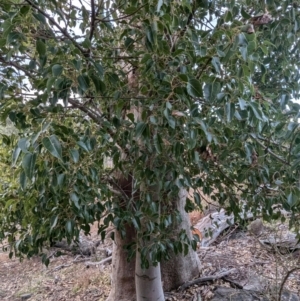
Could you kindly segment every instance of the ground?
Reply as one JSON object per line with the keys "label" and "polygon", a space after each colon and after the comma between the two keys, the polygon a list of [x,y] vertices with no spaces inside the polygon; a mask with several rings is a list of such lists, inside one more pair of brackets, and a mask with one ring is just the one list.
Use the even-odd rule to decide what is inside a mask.
{"label": "ground", "polygon": [[[289,275],[284,287],[292,291],[300,297],[300,287],[299,256],[298,252],[281,254],[278,250],[272,250],[261,245],[256,237],[244,229],[234,226],[221,235],[214,244],[206,248],[197,249],[202,265],[200,277],[219,274],[235,267],[235,272],[228,276],[212,282],[199,285],[194,285],[183,291],[175,291],[166,293],[167,300],[208,300],[213,298],[215,286],[230,286],[254,288],[261,286],[271,300],[276,300],[275,294],[279,289],[284,277],[294,269],[296,270]],[[89,257],[87,256],[75,255],[69,252],[59,257],[51,257],[51,262],[48,268],[43,266],[38,256],[20,263],[18,259],[9,259],[7,253],[0,253],[0,300],[7,301],[27,300],[34,301],[65,301],[69,300],[102,301],[108,296],[110,289],[110,262],[99,265],[91,263],[98,262],[107,256],[112,247],[112,242],[108,241],[104,244],[100,244],[97,248],[97,252]],[[91,237],[85,238],[94,243],[98,238],[94,227]],[[50,249],[49,255],[54,254],[55,249]]]}

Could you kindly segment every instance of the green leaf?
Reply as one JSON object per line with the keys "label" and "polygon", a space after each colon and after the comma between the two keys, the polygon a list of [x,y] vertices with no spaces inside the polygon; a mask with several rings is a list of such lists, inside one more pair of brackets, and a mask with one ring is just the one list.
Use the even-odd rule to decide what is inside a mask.
{"label": "green leaf", "polygon": [[53,76],[57,77],[61,75],[62,74],[63,68],[61,65],[57,64],[56,64],[52,66],[52,72]]}
{"label": "green leaf", "polygon": [[240,109],[243,110],[245,110],[247,106],[247,104],[245,100],[241,98],[237,99],[239,100]]}
{"label": "green leaf", "polygon": [[194,192],[194,200],[198,207],[199,206],[201,209],[202,207],[201,202],[201,198],[199,193],[198,192]]}
{"label": "green leaf", "polygon": [[230,122],[232,119],[234,115],[235,111],[235,107],[234,103],[228,102],[226,105],[226,112],[227,118],[227,122]]}
{"label": "green leaf", "polygon": [[217,72],[217,73],[221,73],[220,59],[217,57],[213,57],[212,60],[212,64]]}
{"label": "green leaf", "polygon": [[176,159],[177,158],[181,157],[184,151],[184,147],[182,143],[178,142],[176,142],[174,147],[173,145],[173,151],[175,155]]}
{"label": "green leaf", "polygon": [[72,220],[68,220],[66,223],[65,228],[68,235],[69,233],[69,236],[73,236],[74,230],[74,221]]}
{"label": "green leaf", "polygon": [[79,153],[77,149],[72,149],[68,152],[70,152],[71,157],[74,162],[74,163],[78,163],[79,161]]}
{"label": "green leaf", "polygon": [[155,134],[157,135],[154,135],[153,139],[154,141],[154,145],[157,153],[160,154],[162,151],[163,142],[161,136],[159,134]]}
{"label": "green leaf", "polygon": [[83,75],[79,75],[77,79],[79,84],[79,86],[84,93],[89,87],[89,80],[87,76]]}
{"label": "green leaf", "polygon": [[61,145],[59,141],[55,135],[51,135],[53,136],[43,138],[42,143],[47,150],[55,157],[61,160],[62,160],[62,150]]}
{"label": "green leaf", "polygon": [[52,87],[56,79],[55,77],[50,77],[47,81],[46,87],[47,89],[47,93],[50,94],[52,89]]}
{"label": "green leaf", "polygon": [[140,138],[144,131],[145,131],[146,127],[146,123],[142,122],[138,122],[140,123],[137,123],[135,131],[136,133],[136,138]]}
{"label": "green leaf", "polygon": [[292,132],[298,127],[299,127],[299,123],[297,122],[290,122],[288,125],[288,130]]}
{"label": "green leaf", "polygon": [[250,15],[245,11],[243,7],[242,6],[241,13],[242,17],[247,20],[251,18],[251,15]]}
{"label": "green leaf", "polygon": [[89,152],[89,149],[87,145],[82,141],[78,141],[77,144],[79,147],[88,152]]}
{"label": "green leaf", "polygon": [[105,93],[106,87],[104,82],[99,79],[99,78],[95,76],[91,76],[91,78],[95,86],[97,92],[103,94]]}
{"label": "green leaf", "polygon": [[221,90],[221,86],[219,82],[213,82],[215,83],[211,83],[205,84],[204,89],[204,98],[209,101],[213,101],[217,99],[217,95],[220,91]]}
{"label": "green leaf", "polygon": [[100,76],[100,78],[103,78],[104,74],[104,69],[103,67],[100,63],[94,62],[93,63],[95,67],[95,68]]}
{"label": "green leaf", "polygon": [[256,42],[254,41],[250,41],[247,48],[247,51],[249,55],[253,53],[256,49]]}
{"label": "green leaf", "polygon": [[263,120],[261,111],[257,103],[251,102],[247,103],[249,104],[249,106],[257,119],[262,120]]}
{"label": "green leaf", "polygon": [[40,39],[39,38],[36,42],[36,49],[39,55],[40,56],[44,56],[46,53],[46,44]]}
{"label": "green leaf", "polygon": [[46,19],[43,14],[39,13],[35,14],[37,13],[33,13],[33,15],[36,19],[42,23],[42,24],[47,25]]}
{"label": "green leaf", "polygon": [[290,208],[294,207],[295,205],[299,203],[299,200],[295,194],[291,193],[288,195],[287,202],[289,204]]}
{"label": "green leaf", "polygon": [[18,159],[19,155],[21,151],[21,149],[17,146],[16,146],[13,152],[12,161],[12,166],[16,166],[15,165]]}
{"label": "green leaf", "polygon": [[77,71],[80,71],[81,67],[81,60],[77,59],[73,59],[72,62]]}
{"label": "green leaf", "polygon": [[54,215],[56,216],[52,216],[50,220],[50,234],[55,227],[56,227],[58,220],[58,215]]}
{"label": "green leaf", "polygon": [[27,180],[26,175],[24,171],[23,170],[20,174],[20,180],[19,178],[20,185],[23,191],[24,189],[25,191],[27,181],[25,180]]}
{"label": "green leaf", "polygon": [[23,157],[22,164],[22,166],[26,175],[29,179],[32,179],[34,172],[35,165],[36,161],[36,154],[28,153]]}
{"label": "green leaf", "polygon": [[132,217],[132,222],[134,227],[135,227],[136,230],[140,230],[141,228],[141,224],[140,220],[137,216],[133,218]]}
{"label": "green leaf", "polygon": [[209,142],[211,142],[213,137],[211,133],[209,132],[205,123],[199,118],[197,117],[193,119],[198,123],[198,125],[199,123],[201,127],[205,134],[208,141]]}
{"label": "green leaf", "polygon": [[18,142],[18,147],[23,151],[21,152],[28,153],[29,153],[28,148],[30,145],[30,143],[28,139],[24,137],[25,138],[21,138]]}
{"label": "green leaf", "polygon": [[187,84],[187,91],[190,96],[195,97],[201,97],[202,95],[202,86],[200,82],[196,79],[190,79]]}
{"label": "green leaf", "polygon": [[63,172],[62,174],[58,174],[57,177],[57,185],[61,187],[62,187],[65,181],[65,175]]}
{"label": "green leaf", "polygon": [[132,14],[136,12],[137,11],[137,7],[133,6],[126,8],[124,11],[125,14]]}
{"label": "green leaf", "polygon": [[74,192],[73,191],[70,195],[70,198],[76,207],[76,208],[80,209],[79,200],[79,199],[78,195]]}

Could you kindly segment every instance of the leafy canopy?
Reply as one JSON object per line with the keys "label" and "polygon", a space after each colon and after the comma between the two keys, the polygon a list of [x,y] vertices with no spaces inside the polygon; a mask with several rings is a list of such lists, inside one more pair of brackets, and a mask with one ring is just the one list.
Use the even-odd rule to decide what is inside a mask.
{"label": "leafy canopy", "polygon": [[[299,104],[292,100],[299,98],[299,1],[243,1],[193,0],[175,1],[167,0],[149,1],[139,0],[99,1],[12,0],[0,2],[0,99],[0,116],[4,122],[8,117],[19,130],[20,139],[13,146],[12,164],[19,183],[13,194],[5,192],[1,200],[0,219],[0,238],[7,238],[16,255],[26,254],[30,256],[41,251],[46,242],[66,238],[70,241],[78,238],[81,229],[88,233],[92,222],[101,220],[98,231],[103,235],[110,222],[125,236],[124,224],[130,223],[136,228],[140,253],[147,254],[155,262],[168,255],[167,249],[187,253],[188,244],[196,245],[183,233],[175,240],[170,237],[170,226],[181,218],[173,208],[180,188],[193,189],[195,202],[188,199],[184,208],[188,211],[201,204],[201,193],[206,194],[237,215],[241,211],[241,199],[245,208],[268,219],[281,217],[281,213],[273,209],[275,204],[291,213],[290,225],[299,228],[299,171],[300,157]],[[148,239],[152,241],[150,247],[142,244]],[[129,190],[120,181],[126,179]]]}

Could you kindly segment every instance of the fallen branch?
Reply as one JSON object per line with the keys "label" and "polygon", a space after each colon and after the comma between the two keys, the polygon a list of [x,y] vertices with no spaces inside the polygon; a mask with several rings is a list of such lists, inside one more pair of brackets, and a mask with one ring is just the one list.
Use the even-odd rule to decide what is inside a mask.
{"label": "fallen branch", "polygon": [[201,243],[201,247],[207,247],[213,243],[219,236],[223,231],[232,225],[234,225],[234,218],[233,214],[229,215],[228,216],[226,212],[223,208],[219,212],[215,212],[207,216],[200,220],[197,224],[193,226],[194,228],[199,230],[202,235]]}
{"label": "fallen branch", "polygon": [[63,264],[55,267],[51,270],[47,271],[47,273],[48,273],[60,270],[67,267],[71,266],[73,264]]}
{"label": "fallen branch", "polygon": [[300,267],[296,267],[286,273],[285,277],[284,277],[280,286],[279,293],[278,292],[279,300],[279,301],[283,300],[283,290],[285,283],[291,274],[297,270],[299,270],[300,268]]}
{"label": "fallen branch", "polygon": [[91,259],[89,258],[81,258],[83,259],[79,259],[73,260],[73,263],[78,263],[85,262]]}
{"label": "fallen branch", "polygon": [[96,262],[87,262],[84,264],[89,265],[100,265],[111,261],[112,260],[112,256],[111,256],[109,257],[108,257],[100,261]]}
{"label": "fallen branch", "polygon": [[189,281],[183,284],[179,289],[180,291],[184,291],[187,288],[195,284],[199,284],[204,283],[206,282],[215,280],[220,279],[230,274],[231,273],[235,272],[236,270],[234,267],[233,269],[220,273],[216,275],[214,275],[198,278],[191,281]]}

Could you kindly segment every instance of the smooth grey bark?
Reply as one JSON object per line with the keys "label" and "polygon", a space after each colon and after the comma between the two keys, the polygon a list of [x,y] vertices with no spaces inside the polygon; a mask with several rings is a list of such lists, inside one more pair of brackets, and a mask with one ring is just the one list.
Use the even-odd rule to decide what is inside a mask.
{"label": "smooth grey bark", "polygon": [[141,258],[140,253],[137,253],[136,259],[135,274],[136,296],[137,301],[165,301],[162,285],[161,278],[161,274],[160,263],[156,266],[151,265],[148,269],[141,269]]}

